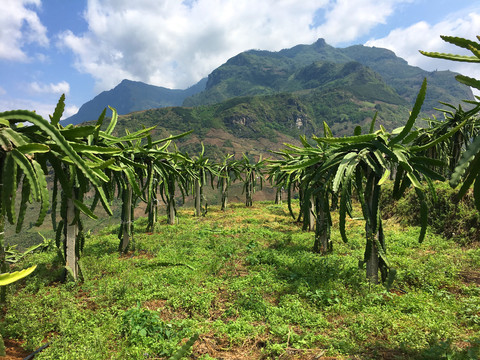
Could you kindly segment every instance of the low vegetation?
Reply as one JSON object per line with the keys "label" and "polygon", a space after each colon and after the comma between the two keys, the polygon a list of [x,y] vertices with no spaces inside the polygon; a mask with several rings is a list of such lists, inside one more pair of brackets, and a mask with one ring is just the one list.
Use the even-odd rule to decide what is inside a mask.
{"label": "low vegetation", "polygon": [[[429,210],[428,223],[432,231],[456,242],[463,245],[469,246],[480,241],[480,234],[478,230],[480,226],[480,215],[473,202],[473,193],[470,192],[467,196],[457,201],[457,192],[445,183],[437,182],[435,186],[436,192],[434,197],[430,192],[426,194],[427,205]],[[394,199],[392,193],[392,185],[388,183],[385,190],[382,194],[382,208],[384,215],[388,218],[395,217],[397,222],[404,225],[417,226],[420,224],[420,217],[418,212],[419,202],[413,190],[409,189],[403,197],[399,199]]]}
{"label": "low vegetation", "polygon": [[[81,261],[85,279],[83,283],[59,283],[63,268],[53,249],[30,256],[19,267],[38,264],[37,273],[10,290],[8,309],[2,325],[6,338],[18,340],[27,353],[49,341],[50,346],[37,355],[37,359],[120,359],[167,358],[195,333],[200,334],[188,358],[199,359],[324,359],[474,359],[479,355],[480,291],[480,252],[477,247],[465,248],[428,230],[424,244],[418,244],[419,228],[400,225],[394,219],[386,220],[384,226],[389,242],[389,260],[397,270],[397,280],[390,289],[368,283],[357,262],[363,258],[365,229],[363,220],[347,220],[348,243],[343,243],[338,230],[338,219],[334,217],[332,235],[336,250],[328,256],[312,253],[314,232],[303,232],[288,213],[287,206],[258,201],[250,207],[235,202],[224,212],[217,206],[210,207],[208,217],[195,217],[193,208],[178,210],[179,225],[168,226],[164,216],[153,233],[145,233],[147,218],[136,220],[136,250],[122,257],[118,253],[117,226],[108,227],[87,239]],[[360,209],[355,205],[354,215],[360,215]]]}

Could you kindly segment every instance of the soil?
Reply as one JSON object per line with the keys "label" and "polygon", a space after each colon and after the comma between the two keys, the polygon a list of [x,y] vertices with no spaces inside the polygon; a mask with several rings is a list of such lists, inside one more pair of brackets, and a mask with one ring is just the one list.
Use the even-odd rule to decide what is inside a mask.
{"label": "soil", "polygon": [[459,273],[459,274],[462,280],[465,284],[474,284],[478,286],[480,286],[480,272],[474,271],[463,271]]}
{"label": "soil", "polygon": [[6,352],[7,355],[4,357],[0,357],[1,360],[12,360],[23,359],[29,355],[30,355],[30,352],[26,352],[22,347],[23,341],[16,340],[10,339],[6,339],[4,340]]}

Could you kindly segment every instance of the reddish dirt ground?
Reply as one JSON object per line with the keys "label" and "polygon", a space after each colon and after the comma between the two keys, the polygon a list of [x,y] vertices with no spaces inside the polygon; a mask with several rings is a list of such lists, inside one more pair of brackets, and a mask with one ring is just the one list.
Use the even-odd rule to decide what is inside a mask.
{"label": "reddish dirt ground", "polygon": [[23,342],[16,340],[8,339],[4,339],[6,351],[7,356],[3,357],[0,357],[0,359],[4,360],[12,360],[23,359],[29,355],[30,355],[30,353],[25,351],[22,347]]}

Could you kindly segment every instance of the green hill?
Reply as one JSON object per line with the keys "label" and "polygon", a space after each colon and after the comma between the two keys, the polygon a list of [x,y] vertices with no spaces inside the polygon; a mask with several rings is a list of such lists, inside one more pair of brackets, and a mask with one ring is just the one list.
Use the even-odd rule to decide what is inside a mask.
{"label": "green hill", "polygon": [[113,106],[119,114],[127,114],[131,112],[154,108],[173,106],[180,106],[186,98],[205,89],[206,79],[203,79],[193,86],[185,90],[171,89],[150,85],[136,81],[124,80],[113,89],[101,93],[93,99],[82,105],[76,114],[61,121],[64,126],[70,124],[77,124],[96,119],[106,106]]}
{"label": "green hill", "polygon": [[[311,45],[300,45],[277,52],[250,50],[237,55],[215,70],[209,75],[205,90],[185,99],[183,106],[193,106],[217,103],[236,96],[257,95],[268,95],[316,88],[320,89],[340,87],[348,87],[348,91],[367,100],[379,100],[399,105],[406,103],[412,104],[424,78],[428,79],[429,89],[424,107],[428,112],[436,107],[439,101],[457,104],[464,99],[474,99],[469,88],[455,81],[453,73],[448,71],[430,72],[409,65],[405,60],[398,57],[390,50],[359,45],[343,48],[336,48],[326,44],[323,38]],[[372,98],[372,94],[378,94],[382,97],[378,99]],[[346,81],[342,81],[344,77],[350,77]],[[377,79],[371,84],[373,78]],[[377,88],[373,89],[375,83]]]}
{"label": "green hill", "polygon": [[[143,126],[157,126],[154,136],[163,136],[193,130],[193,134],[181,141],[180,146],[187,151],[199,151],[202,141],[206,146],[208,155],[217,157],[224,153],[252,152],[266,154],[271,150],[281,148],[284,142],[295,143],[300,135],[322,135],[325,121],[336,135],[350,135],[357,125],[366,127],[372,117],[378,111],[378,123],[390,130],[404,124],[424,78],[428,81],[427,96],[422,109],[424,117],[433,114],[440,101],[458,104],[464,99],[474,99],[470,89],[456,81],[453,73],[446,71],[429,72],[412,66],[389,50],[358,45],[345,48],[334,48],[321,39],[310,45],[300,45],[277,52],[251,50],[238,54],[213,71],[206,80],[187,90],[171,90],[134,82],[124,81],[112,91],[100,94],[96,99],[102,101],[103,106],[113,105],[120,114],[131,113],[120,118],[119,131],[139,129]],[[89,120],[95,119],[102,110],[98,110]]]}
{"label": "green hill", "polygon": [[[377,91],[374,97],[391,98],[400,101],[387,86],[371,81],[348,88],[345,84],[350,83],[347,78],[340,79],[338,87],[308,90],[264,96],[250,96],[236,97],[216,104],[193,107],[175,107],[147,110],[120,116],[117,128],[121,134],[124,128],[138,129],[142,126],[156,126],[154,136],[159,138],[174,134],[193,130],[193,134],[179,141],[180,148],[185,151],[199,151],[201,141],[206,145],[207,156],[218,157],[224,153],[240,154],[244,152],[252,152],[270,156],[269,150],[275,150],[283,147],[283,143],[297,143],[300,135],[323,134],[323,121],[327,122],[335,133],[342,135],[352,134],[354,127],[362,124],[366,129],[373,115],[378,111],[378,121],[384,126],[391,129],[402,125],[407,118],[410,108],[409,104],[394,104],[377,100],[368,100],[363,94]],[[351,77],[372,75],[373,72],[362,73],[354,72]]]}

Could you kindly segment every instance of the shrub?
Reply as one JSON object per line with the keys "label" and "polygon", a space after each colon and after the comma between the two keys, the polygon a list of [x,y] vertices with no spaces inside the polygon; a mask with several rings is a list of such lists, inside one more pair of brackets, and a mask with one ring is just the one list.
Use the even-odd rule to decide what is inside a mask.
{"label": "shrub", "polygon": [[[475,207],[473,195],[471,191],[463,198],[456,202],[456,190],[451,188],[446,182],[436,182],[434,186],[436,191],[436,199],[428,192],[426,192],[427,203],[429,210],[428,223],[434,232],[463,245],[475,242],[480,241],[480,233],[479,229],[480,221],[480,215]],[[384,218],[395,217],[399,219],[404,225],[420,225],[420,205],[413,189],[407,190],[401,199],[395,200],[392,195],[393,184],[385,184],[382,194],[382,212]]]}

